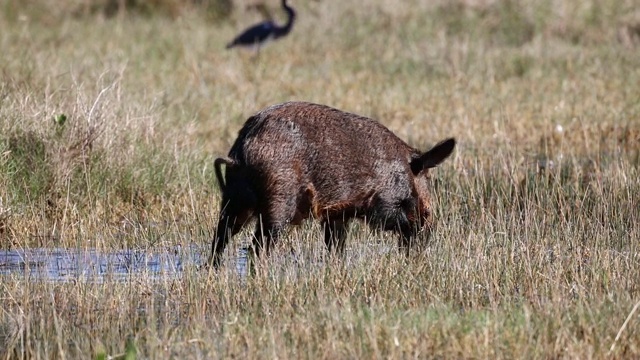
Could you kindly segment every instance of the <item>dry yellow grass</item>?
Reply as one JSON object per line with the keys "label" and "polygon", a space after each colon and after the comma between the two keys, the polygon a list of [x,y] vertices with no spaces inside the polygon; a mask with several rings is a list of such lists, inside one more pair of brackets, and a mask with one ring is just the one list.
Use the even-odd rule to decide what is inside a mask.
{"label": "dry yellow grass", "polygon": [[[203,256],[208,252],[219,202],[211,160],[226,153],[246,117],[265,106],[287,100],[313,101],[376,118],[412,144],[425,149],[443,137],[455,136],[459,143],[454,159],[435,171],[438,230],[427,252],[406,259],[393,251],[394,239],[356,224],[350,231],[345,262],[325,262],[317,223],[293,230],[257,275],[242,279],[230,269],[209,275],[189,265],[179,276],[138,273],[127,280],[44,282],[16,274],[0,279],[0,358],[84,358],[123,354],[128,338],[141,358],[640,358],[640,318],[632,310],[640,299],[640,176],[640,29],[636,1],[407,1],[399,4],[377,0],[329,2],[290,1],[299,13],[298,22],[288,37],[263,49],[257,59],[245,51],[223,51],[225,42],[259,17],[238,0],[230,18],[215,21],[194,5],[156,1],[157,12],[122,11],[112,18],[80,1],[36,1],[5,3],[0,27],[0,250],[37,247],[110,250],[128,248],[162,251],[176,245],[202,245]],[[236,241],[228,256],[233,256],[243,241]],[[268,3],[278,17],[278,1]]]}

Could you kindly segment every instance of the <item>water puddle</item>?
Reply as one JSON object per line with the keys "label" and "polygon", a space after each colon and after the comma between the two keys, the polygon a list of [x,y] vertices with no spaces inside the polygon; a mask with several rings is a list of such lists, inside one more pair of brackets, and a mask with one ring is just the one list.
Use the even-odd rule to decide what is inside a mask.
{"label": "water puddle", "polygon": [[[81,249],[73,248],[32,248],[9,250],[0,250],[0,280],[4,277],[34,281],[48,281],[55,282],[78,281],[100,282],[109,281],[123,281],[143,277],[150,280],[181,279],[186,273],[197,271],[206,261],[209,254],[209,247],[191,246],[162,247],[147,249],[126,249],[110,251],[99,250],[92,248]],[[269,256],[267,266],[277,274],[285,276],[304,276],[326,265],[325,261],[326,251],[322,243],[306,252],[301,249],[284,249]],[[343,260],[349,268],[374,257],[392,251],[392,246],[380,244],[369,244],[355,249],[348,249]],[[245,279],[249,270],[248,259],[249,250],[245,247],[235,248],[235,256],[226,256],[222,270]]]}
{"label": "water puddle", "polygon": [[[204,263],[208,254],[202,247],[191,246],[186,248],[182,247],[168,248],[153,250],[121,250],[110,252],[102,252],[95,249],[38,248],[14,250],[0,250],[0,277],[9,276],[17,276],[32,280],[55,281],[68,281],[81,280],[101,282],[107,280],[125,280],[133,276],[145,275],[147,277],[161,279],[182,277],[187,268],[194,269]],[[247,251],[241,249],[232,266],[227,267],[235,270],[241,276],[245,276],[247,269]]]}

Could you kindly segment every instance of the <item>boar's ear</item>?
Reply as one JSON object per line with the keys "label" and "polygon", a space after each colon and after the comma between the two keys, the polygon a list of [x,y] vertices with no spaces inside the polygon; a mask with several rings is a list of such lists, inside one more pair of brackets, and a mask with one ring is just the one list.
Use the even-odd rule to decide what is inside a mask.
{"label": "boar's ear", "polygon": [[447,158],[452,152],[455,146],[456,142],[454,138],[449,138],[439,143],[419,157],[413,159],[410,164],[413,174],[417,175],[423,170],[435,167]]}

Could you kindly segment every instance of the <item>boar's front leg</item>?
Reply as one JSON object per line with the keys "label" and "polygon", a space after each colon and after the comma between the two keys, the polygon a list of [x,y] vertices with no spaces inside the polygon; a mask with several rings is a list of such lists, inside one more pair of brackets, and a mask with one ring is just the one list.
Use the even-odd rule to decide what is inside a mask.
{"label": "boar's front leg", "polygon": [[347,236],[347,230],[348,220],[342,219],[335,219],[327,218],[322,221],[322,225],[324,230],[324,238],[325,244],[330,254],[338,254],[342,255],[344,253],[346,234]]}
{"label": "boar's front leg", "polygon": [[419,227],[419,222],[414,200],[412,199],[406,199],[401,202],[399,211],[394,212],[393,218],[396,226],[396,232],[398,232],[400,236],[399,241],[399,247],[401,251],[405,253],[405,255],[409,255],[409,251],[416,242],[416,239]]}
{"label": "boar's front leg", "polygon": [[404,252],[405,255],[409,256],[409,251],[415,242],[416,236],[416,232],[414,227],[410,224],[404,224],[401,226],[399,226],[399,234],[400,232],[399,245],[400,251]]}

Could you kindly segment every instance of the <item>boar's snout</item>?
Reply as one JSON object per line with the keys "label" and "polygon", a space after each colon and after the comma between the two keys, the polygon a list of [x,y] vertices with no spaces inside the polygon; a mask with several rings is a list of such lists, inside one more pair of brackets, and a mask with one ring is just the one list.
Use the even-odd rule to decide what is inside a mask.
{"label": "boar's snout", "polygon": [[435,229],[435,221],[433,220],[431,199],[430,194],[430,178],[428,170],[437,166],[450,156],[455,147],[456,143],[455,138],[450,138],[442,141],[429,150],[424,153],[414,157],[410,163],[411,169],[414,176],[414,180],[419,206],[418,204],[419,215],[417,221],[418,232],[423,240],[425,245],[429,240],[432,233]]}

